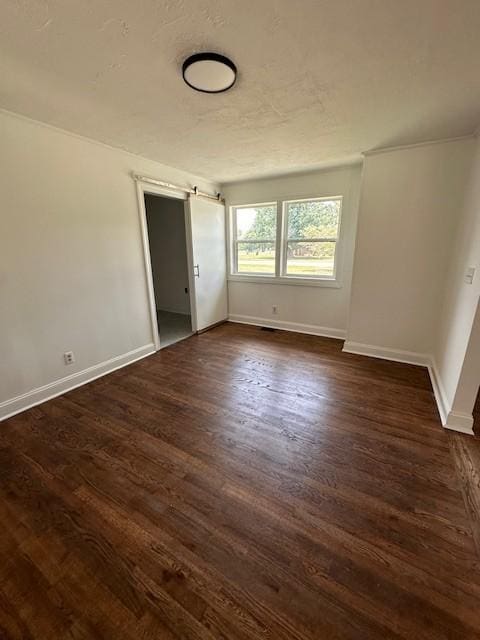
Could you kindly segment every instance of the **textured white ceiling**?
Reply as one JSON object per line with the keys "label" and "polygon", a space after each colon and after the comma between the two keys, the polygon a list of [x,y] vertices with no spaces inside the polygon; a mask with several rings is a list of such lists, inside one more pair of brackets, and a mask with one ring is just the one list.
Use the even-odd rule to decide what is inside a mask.
{"label": "textured white ceiling", "polygon": [[[480,0],[34,0],[3,0],[0,7],[0,107],[10,110],[218,181],[230,181],[249,177],[312,168],[356,157],[363,150],[472,133],[480,121]],[[180,67],[185,56],[206,49],[230,55],[241,72],[235,87],[227,93],[213,96],[194,92],[182,82]]]}

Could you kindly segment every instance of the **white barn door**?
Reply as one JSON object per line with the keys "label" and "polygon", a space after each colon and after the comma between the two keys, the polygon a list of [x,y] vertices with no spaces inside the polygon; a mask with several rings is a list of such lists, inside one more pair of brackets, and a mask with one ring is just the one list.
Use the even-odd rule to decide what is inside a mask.
{"label": "white barn door", "polygon": [[227,297],[227,271],[226,250],[225,207],[222,203],[192,195],[189,199],[192,243],[195,302],[196,330],[199,331],[227,319],[228,314]]}

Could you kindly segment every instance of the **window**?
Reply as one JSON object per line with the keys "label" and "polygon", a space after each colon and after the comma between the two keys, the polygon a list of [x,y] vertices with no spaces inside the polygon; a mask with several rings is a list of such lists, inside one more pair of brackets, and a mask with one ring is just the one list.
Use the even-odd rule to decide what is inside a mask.
{"label": "window", "polygon": [[284,275],[289,276],[314,277],[335,277],[335,257],[340,221],[341,203],[339,199],[326,200],[322,199],[308,200],[289,201],[284,203],[285,211],[286,238],[284,245]]}
{"label": "window", "polygon": [[236,206],[231,208],[231,273],[234,279],[265,280],[277,282],[281,281],[306,284],[315,280],[335,286],[337,275],[337,246],[339,239],[342,197],[289,200],[278,202]]}
{"label": "window", "polygon": [[277,217],[277,206],[275,202],[270,204],[254,205],[235,208],[233,217],[234,223],[234,245],[233,249],[235,265],[234,272],[240,274],[259,274],[276,275],[276,239]]}

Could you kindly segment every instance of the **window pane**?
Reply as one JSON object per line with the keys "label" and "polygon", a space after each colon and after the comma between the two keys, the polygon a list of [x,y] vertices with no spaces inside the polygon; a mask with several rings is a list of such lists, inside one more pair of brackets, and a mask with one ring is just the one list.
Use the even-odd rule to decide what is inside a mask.
{"label": "window pane", "polygon": [[253,243],[239,242],[237,245],[237,254],[238,258],[237,271],[240,273],[254,273],[275,274],[275,244],[270,242],[266,243]]}
{"label": "window pane", "polygon": [[309,238],[336,238],[338,235],[338,229],[340,216],[341,204],[340,200],[325,200],[319,201],[311,200],[313,201],[295,202],[287,203],[288,229],[288,238],[296,239]]}
{"label": "window pane", "polygon": [[287,267],[286,271],[287,275],[310,276],[334,276],[334,263],[336,242],[288,242],[287,249]]}
{"label": "window pane", "polygon": [[237,240],[270,240],[275,241],[276,233],[276,220],[277,216],[276,205],[265,205],[248,208],[236,208]]}

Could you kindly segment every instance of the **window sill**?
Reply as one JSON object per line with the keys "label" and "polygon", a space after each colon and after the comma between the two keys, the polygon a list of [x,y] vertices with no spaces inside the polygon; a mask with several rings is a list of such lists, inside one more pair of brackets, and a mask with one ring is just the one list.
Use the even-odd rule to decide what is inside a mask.
{"label": "window sill", "polygon": [[287,285],[314,287],[335,288],[342,288],[342,283],[335,279],[325,278],[317,278],[282,276],[278,277],[270,276],[263,276],[231,274],[227,277],[228,281],[249,283]]}

